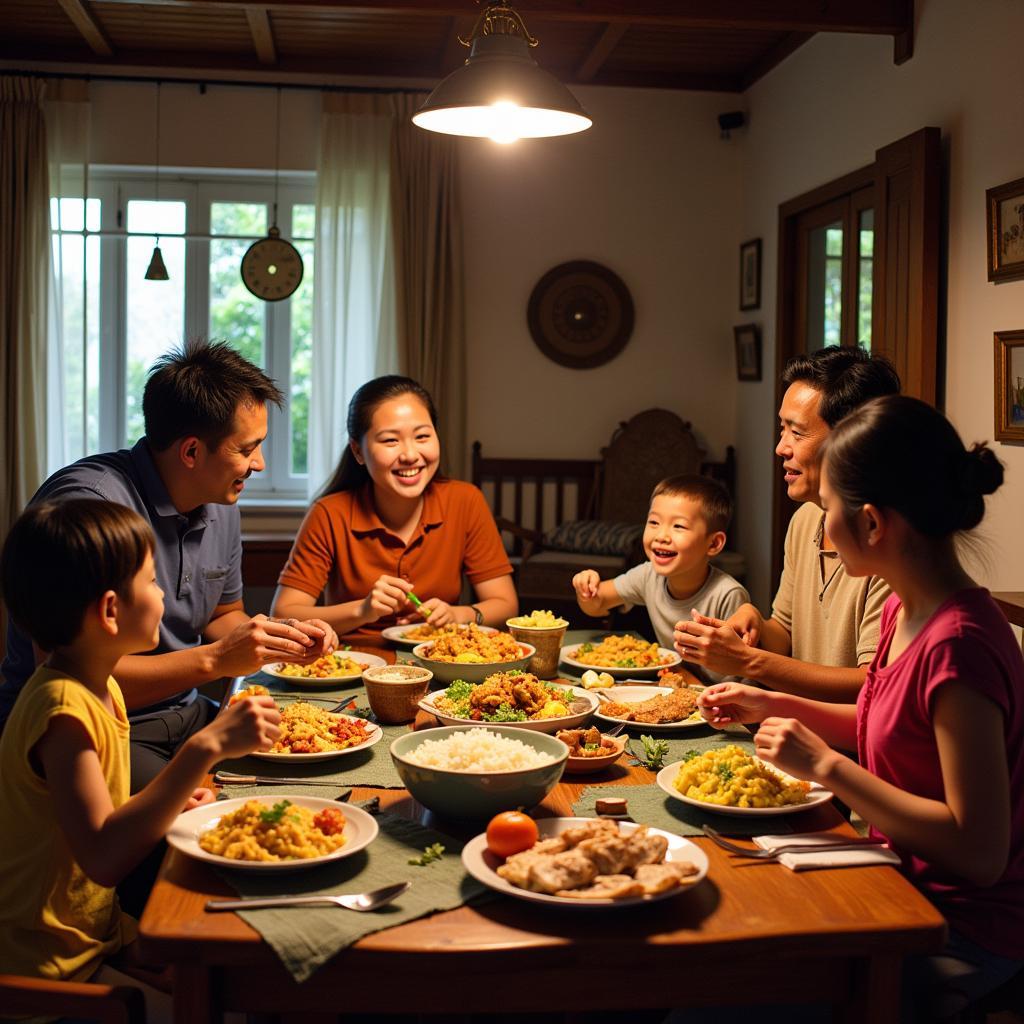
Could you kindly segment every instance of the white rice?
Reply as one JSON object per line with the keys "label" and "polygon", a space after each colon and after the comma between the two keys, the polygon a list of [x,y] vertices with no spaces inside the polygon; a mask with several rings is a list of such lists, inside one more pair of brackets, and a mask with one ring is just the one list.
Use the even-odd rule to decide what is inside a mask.
{"label": "white rice", "polygon": [[542,766],[554,762],[554,756],[539,751],[522,741],[505,737],[481,728],[474,728],[463,732],[454,733],[441,740],[427,740],[405,755],[405,759],[417,765],[459,772],[487,772],[523,770]]}

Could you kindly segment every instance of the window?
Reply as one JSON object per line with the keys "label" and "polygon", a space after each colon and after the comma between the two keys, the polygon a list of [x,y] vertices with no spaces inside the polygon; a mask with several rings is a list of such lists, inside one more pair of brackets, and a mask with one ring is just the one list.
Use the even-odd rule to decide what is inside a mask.
{"label": "window", "polygon": [[[282,175],[278,185],[278,223],[282,232],[299,250],[305,263],[302,284],[289,300],[267,304],[247,291],[238,272],[242,256],[252,242],[264,236],[272,222],[275,187],[273,175],[239,176],[192,174],[161,178],[157,200],[152,175],[92,169],[88,200],[61,198],[52,200],[54,257],[58,281],[64,451],[63,463],[91,453],[133,445],[143,433],[141,399],[147,372],[156,358],[190,336],[226,340],[275,379],[287,397],[285,410],[270,409],[265,473],[253,477],[247,490],[253,497],[302,498],[306,496],[313,295],[314,183],[312,175]],[[149,281],[144,276],[157,242],[169,274],[168,281]]]}

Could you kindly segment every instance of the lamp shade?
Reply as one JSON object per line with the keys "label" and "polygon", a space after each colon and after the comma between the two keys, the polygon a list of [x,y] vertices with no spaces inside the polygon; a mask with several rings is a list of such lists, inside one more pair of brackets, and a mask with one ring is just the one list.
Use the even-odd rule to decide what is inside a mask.
{"label": "lamp shade", "polygon": [[169,276],[162,255],[159,245],[155,245],[150,262],[145,274],[145,280],[158,281],[165,281],[169,280]]}
{"label": "lamp shade", "polygon": [[543,137],[571,134],[590,128],[592,121],[569,90],[552,75],[539,67],[530,54],[527,40],[518,35],[488,34],[475,36],[467,62],[439,83],[413,118],[413,122],[424,129],[446,134],[491,138],[498,142],[510,142],[520,138]]}

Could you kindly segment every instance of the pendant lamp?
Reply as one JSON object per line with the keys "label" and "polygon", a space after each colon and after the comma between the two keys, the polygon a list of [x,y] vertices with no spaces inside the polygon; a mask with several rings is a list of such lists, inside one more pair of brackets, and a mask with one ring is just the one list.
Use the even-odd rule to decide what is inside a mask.
{"label": "pendant lamp", "polygon": [[[145,274],[145,279],[152,281],[169,281],[169,275],[164,262],[159,244],[159,235],[157,235],[155,247]],[[159,202],[160,113],[160,91],[161,83],[157,81],[156,100],[156,108],[155,173],[155,194],[157,205]]]}
{"label": "pendant lamp", "polygon": [[465,64],[440,82],[411,120],[426,130],[446,134],[490,138],[497,143],[509,143],[521,138],[545,137],[572,134],[589,128],[593,122],[569,90],[552,75],[538,66],[529,51],[539,43],[529,33],[520,15],[501,0],[488,0],[468,40],[459,40],[471,50]]}

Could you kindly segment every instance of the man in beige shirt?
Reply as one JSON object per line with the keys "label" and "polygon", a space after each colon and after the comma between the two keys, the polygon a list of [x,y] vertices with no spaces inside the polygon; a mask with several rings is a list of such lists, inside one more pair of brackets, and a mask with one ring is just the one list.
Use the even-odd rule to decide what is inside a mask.
{"label": "man in beige shirt", "polygon": [[715,673],[748,677],[771,688],[811,698],[842,703],[855,702],[877,646],[881,609],[890,592],[880,577],[850,578],[825,533],[819,488],[822,447],[832,428],[848,413],[870,399],[899,392],[899,379],[889,362],[855,347],[832,347],[789,360],[782,378],[787,387],[779,412],[781,437],[775,452],[781,458],[789,498],[804,503],[790,520],[785,543],[784,567],[770,618],[766,620],[754,606],[746,603],[725,621],[698,615],[675,626],[675,647],[685,659],[702,664]]}

